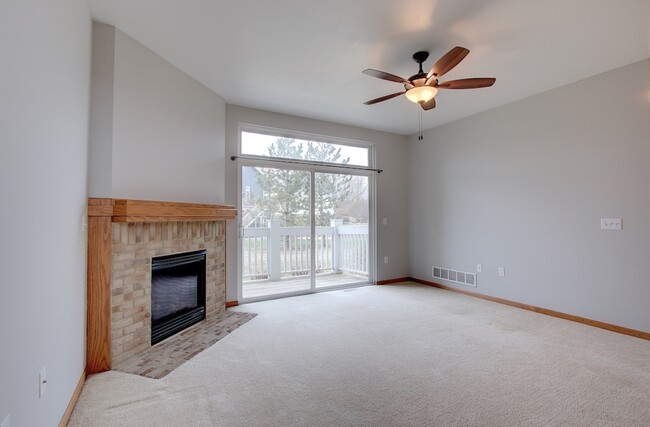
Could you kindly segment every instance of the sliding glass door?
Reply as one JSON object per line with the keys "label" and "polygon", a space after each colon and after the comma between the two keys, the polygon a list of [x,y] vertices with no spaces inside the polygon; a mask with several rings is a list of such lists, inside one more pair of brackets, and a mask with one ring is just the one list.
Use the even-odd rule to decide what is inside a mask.
{"label": "sliding glass door", "polygon": [[310,213],[311,199],[311,173],[307,171],[265,167],[243,166],[241,170],[243,189],[241,204],[241,252],[242,298],[253,298],[302,291],[311,289],[311,217]]}
{"label": "sliding glass door", "polygon": [[246,300],[267,298],[281,295],[305,293],[319,289],[368,282],[370,278],[369,193],[368,177],[341,173],[329,173],[276,167],[241,165],[242,184],[240,244],[241,299]]}
{"label": "sliding glass door", "polygon": [[318,291],[323,289],[371,282],[373,278],[372,213],[372,191],[371,146],[359,143],[347,145],[341,143],[279,135],[275,130],[262,129],[262,132],[240,131],[240,151],[239,162],[241,196],[240,200],[239,281],[238,299],[246,301]]}
{"label": "sliding glass door", "polygon": [[326,173],[316,172],[315,177],[315,195],[314,214],[316,226],[316,245],[315,288],[332,287],[369,280],[369,254],[370,250],[369,227],[369,206],[368,177],[336,173]]}

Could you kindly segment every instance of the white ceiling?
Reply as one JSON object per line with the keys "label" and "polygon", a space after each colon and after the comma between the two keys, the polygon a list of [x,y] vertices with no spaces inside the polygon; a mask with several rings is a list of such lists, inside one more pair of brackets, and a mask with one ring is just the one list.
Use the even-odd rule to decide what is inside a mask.
{"label": "white ceiling", "polygon": [[401,90],[400,85],[360,74],[364,68],[375,68],[408,78],[418,70],[410,56],[417,50],[428,50],[432,55],[424,65],[425,71],[442,55],[457,44],[472,51],[465,60],[441,80],[471,77],[496,77],[498,82],[492,88],[459,91],[445,90],[437,94],[438,107],[423,114],[423,128],[429,128],[650,57],[650,1],[645,0],[235,0],[87,0],[95,20],[113,25],[150,48],[225,98],[227,103],[403,134],[412,134],[418,131],[418,106],[401,97],[371,106],[362,105],[364,101]]}

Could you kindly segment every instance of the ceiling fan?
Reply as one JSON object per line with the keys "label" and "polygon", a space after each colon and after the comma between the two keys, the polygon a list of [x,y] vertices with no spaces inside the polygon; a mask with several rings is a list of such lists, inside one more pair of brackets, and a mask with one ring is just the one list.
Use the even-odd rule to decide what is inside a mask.
{"label": "ceiling fan", "polygon": [[455,67],[469,54],[469,49],[457,46],[450,50],[435,63],[428,73],[423,73],[422,64],[428,58],[429,53],[425,51],[416,52],[412,57],[419,66],[419,71],[408,79],[378,70],[368,69],[363,70],[364,74],[386,80],[403,84],[405,90],[367,101],[364,105],[372,105],[404,94],[412,102],[419,103],[423,110],[430,110],[436,106],[435,97],[439,89],[472,89],[492,86],[495,82],[496,78],[471,78],[440,82],[438,79]]}

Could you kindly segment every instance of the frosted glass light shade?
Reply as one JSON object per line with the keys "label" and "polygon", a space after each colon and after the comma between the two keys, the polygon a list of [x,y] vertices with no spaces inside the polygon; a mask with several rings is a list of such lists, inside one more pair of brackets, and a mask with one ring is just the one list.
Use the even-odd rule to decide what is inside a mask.
{"label": "frosted glass light shade", "polygon": [[435,87],[425,85],[425,86],[414,87],[406,92],[405,95],[409,100],[415,103],[420,103],[429,101],[434,98],[438,91]]}

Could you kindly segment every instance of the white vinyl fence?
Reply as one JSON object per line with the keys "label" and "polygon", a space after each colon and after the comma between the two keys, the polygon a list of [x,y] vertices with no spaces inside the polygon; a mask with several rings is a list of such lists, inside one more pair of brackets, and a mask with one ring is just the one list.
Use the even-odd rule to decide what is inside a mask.
{"label": "white vinyl fence", "polygon": [[[310,227],[280,227],[280,220],[269,220],[267,227],[244,228],[242,249],[243,261],[243,280],[279,280],[283,278],[295,276],[309,276],[311,267]],[[316,227],[315,255],[315,274],[334,273],[348,273],[368,275],[369,269],[369,251],[368,224],[352,225],[342,225],[343,220],[332,220],[330,227]]]}

